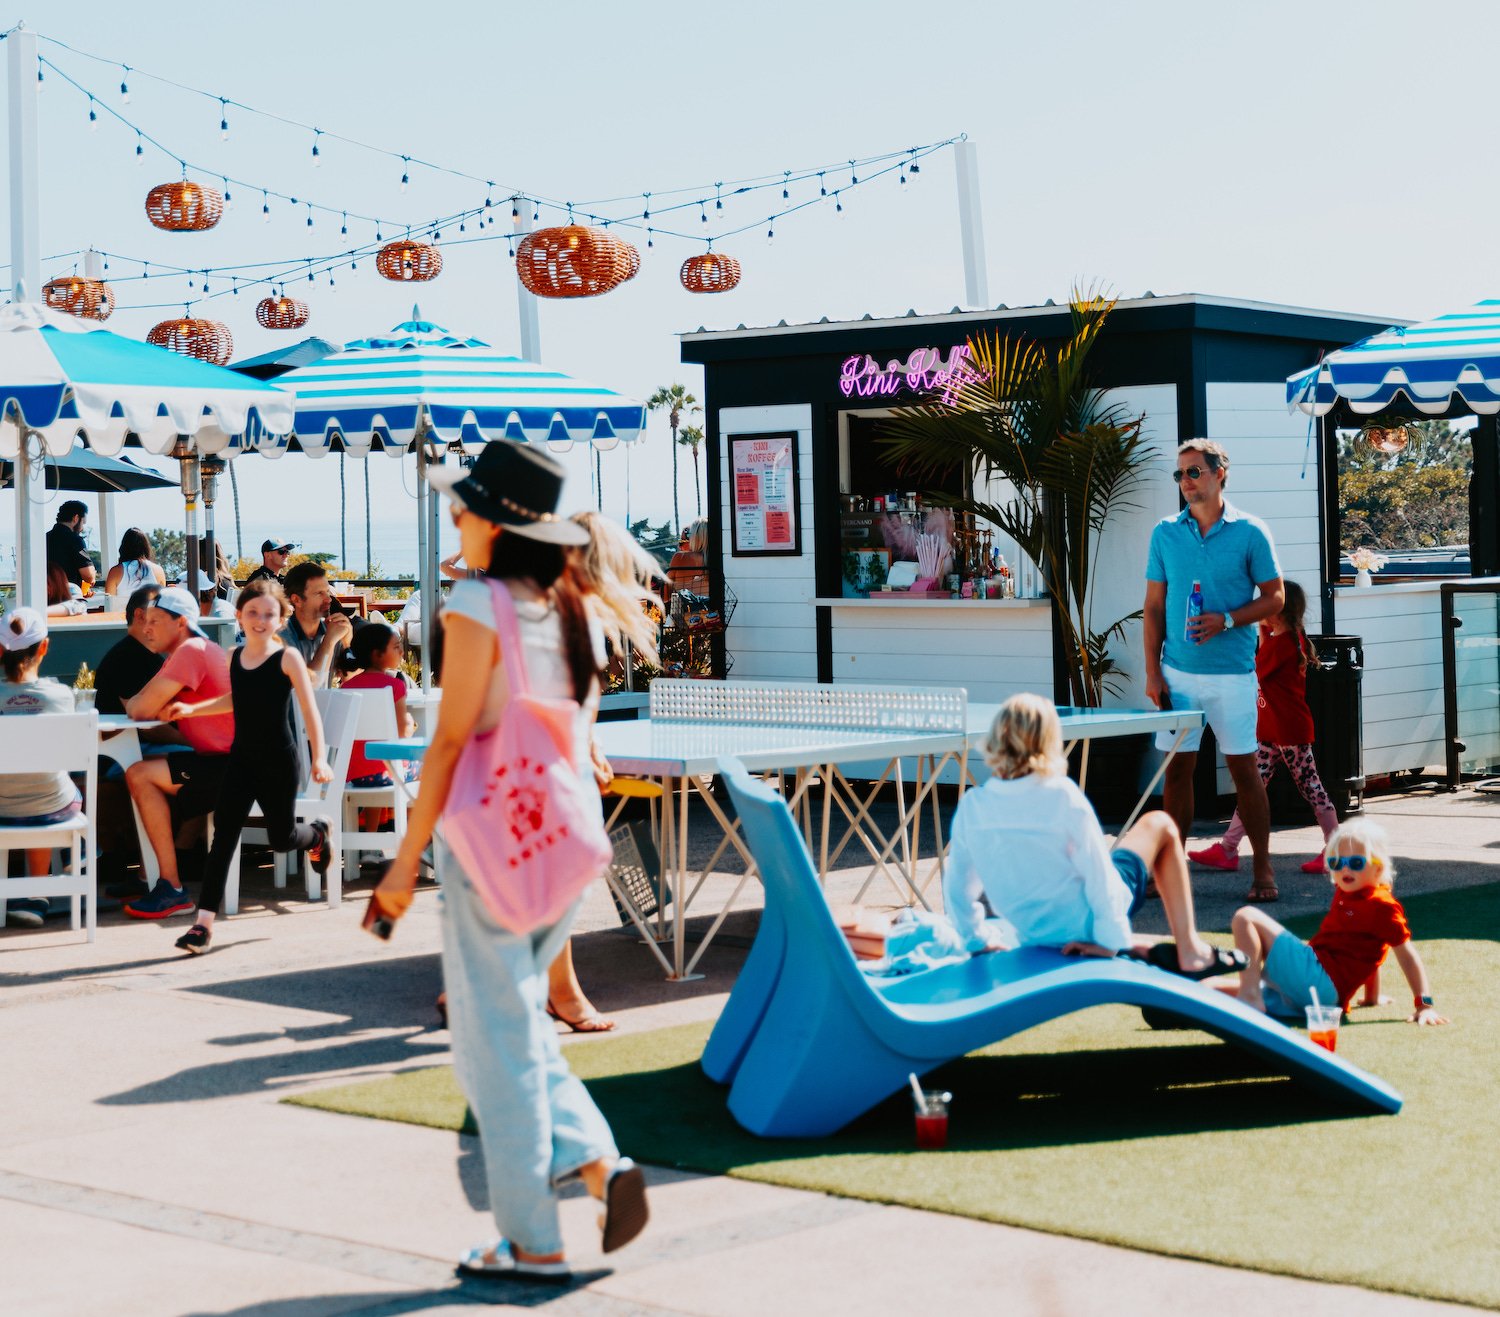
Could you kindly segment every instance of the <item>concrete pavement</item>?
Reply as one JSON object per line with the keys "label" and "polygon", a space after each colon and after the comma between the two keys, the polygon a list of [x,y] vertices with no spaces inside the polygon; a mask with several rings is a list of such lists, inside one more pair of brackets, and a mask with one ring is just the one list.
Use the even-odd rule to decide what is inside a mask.
{"label": "concrete pavement", "polygon": [[[438,1313],[496,1301],[582,1314],[909,1313],[979,1307],[1019,1314],[1250,1312],[1379,1316],[1454,1309],[1393,1296],[1193,1263],[1001,1226],[719,1178],[651,1170],[653,1224],[631,1248],[602,1259],[590,1201],[576,1194],[563,1203],[571,1260],[590,1279],[565,1293],[453,1279],[457,1251],[490,1236],[477,1141],[443,1132],[281,1106],[286,1093],[447,1060],[448,1038],[431,1011],[438,985],[436,893],[425,890],[388,947],[359,933],[363,887],[335,912],[273,889],[260,874],[246,879],[243,915],[221,923],[212,955],[182,958],[170,946],[187,919],[154,926],[105,915],[92,947],[65,929],[0,935],[0,1311],[38,1317],[212,1314]],[[576,945],[580,972],[599,1004],[632,1031],[714,1016],[745,953],[725,943],[706,954],[702,982],[666,984],[645,951],[620,933],[606,895],[592,894]],[[1404,859],[1398,891],[1494,881],[1494,799],[1414,793],[1371,802]],[[1276,834],[1283,914],[1326,905],[1327,883],[1294,873],[1317,843],[1308,828]],[[1250,875],[1196,877],[1205,927],[1222,930]],[[845,869],[830,884],[833,900],[852,891],[861,871]]]}

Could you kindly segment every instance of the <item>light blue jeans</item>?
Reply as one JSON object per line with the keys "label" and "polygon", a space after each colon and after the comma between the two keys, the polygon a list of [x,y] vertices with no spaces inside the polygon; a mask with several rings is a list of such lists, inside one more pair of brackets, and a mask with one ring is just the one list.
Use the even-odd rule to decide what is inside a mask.
{"label": "light blue jeans", "polygon": [[491,1208],[501,1236],[528,1253],[547,1254],[564,1250],[555,1188],[589,1162],[619,1156],[608,1124],[579,1079],[571,1072],[561,1054],[554,1025],[546,1013],[548,968],[569,935],[577,905],[555,924],[522,937],[495,923],[452,851],[440,839],[434,844],[442,888],[443,970],[457,1077],[480,1131]]}

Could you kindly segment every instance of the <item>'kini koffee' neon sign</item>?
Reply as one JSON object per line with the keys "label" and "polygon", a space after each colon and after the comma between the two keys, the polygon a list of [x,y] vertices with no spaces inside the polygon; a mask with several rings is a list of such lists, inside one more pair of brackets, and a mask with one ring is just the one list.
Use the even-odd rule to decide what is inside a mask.
{"label": "'kini koffee' neon sign", "polygon": [[839,387],[845,397],[889,397],[905,392],[927,395],[937,394],[943,404],[950,404],[957,390],[964,385],[986,379],[988,375],[972,363],[970,348],[966,343],[952,347],[945,359],[938,348],[928,347],[914,349],[905,362],[891,359],[883,369],[870,355],[858,355],[847,358],[841,365]]}

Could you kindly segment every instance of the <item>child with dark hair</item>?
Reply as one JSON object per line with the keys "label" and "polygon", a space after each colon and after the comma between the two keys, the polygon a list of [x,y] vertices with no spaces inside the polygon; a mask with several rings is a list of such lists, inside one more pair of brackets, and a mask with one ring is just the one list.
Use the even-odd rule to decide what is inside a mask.
{"label": "child with dark hair", "polygon": [[331,780],[323,729],[306,663],[298,651],[281,640],[278,634],[291,611],[281,586],[271,578],[248,583],[238,595],[236,613],[245,640],[230,657],[230,692],[197,704],[174,702],[162,716],[169,720],[234,712],[234,734],[214,815],[214,837],[206,863],[194,926],[174,944],[193,955],[208,949],[231,863],[251,808],[258,803],[273,850],[306,850],[315,871],[326,874],[331,858],[328,821],[320,818],[309,824],[296,823],[295,805],[301,774],[300,758],[292,735],[291,700],[297,698],[311,747],[311,777],[319,784]]}
{"label": "child with dark hair", "polygon": [[[1259,688],[1256,761],[1262,783],[1269,783],[1279,764],[1285,764],[1300,793],[1314,811],[1326,843],[1338,825],[1336,813],[1317,771],[1312,746],[1314,738],[1313,720],[1306,699],[1306,671],[1316,652],[1304,629],[1307,600],[1301,585],[1284,579],[1285,602],[1282,613],[1262,623],[1255,665]],[[1246,834],[1237,811],[1221,841],[1187,854],[1198,865],[1231,872],[1238,869],[1240,844]],[[1245,897],[1251,902],[1266,903],[1279,899],[1276,886],[1256,885]],[[1303,873],[1321,873],[1325,868],[1321,853],[1301,865]]]}
{"label": "child with dark hair", "polygon": [[[400,737],[412,736],[416,723],[407,708],[407,682],[399,670],[404,647],[399,632],[389,624],[371,621],[355,631],[351,649],[357,672],[343,681],[340,690],[388,690],[395,703],[397,732]],[[358,741],[353,746],[347,774],[350,785],[359,788],[391,786],[392,780],[383,761],[369,760],[364,753],[364,741]]]}

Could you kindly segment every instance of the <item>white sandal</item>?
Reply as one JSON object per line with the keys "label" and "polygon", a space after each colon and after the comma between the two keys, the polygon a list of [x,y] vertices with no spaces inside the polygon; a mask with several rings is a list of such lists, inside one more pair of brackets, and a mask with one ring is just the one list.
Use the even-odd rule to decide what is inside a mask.
{"label": "white sandal", "polygon": [[[509,1242],[501,1238],[490,1245],[482,1245],[466,1250],[461,1256],[456,1269],[462,1276],[498,1277],[552,1284],[568,1284],[572,1278],[572,1270],[566,1262],[533,1262],[516,1260]],[[491,1253],[495,1254],[493,1260],[486,1257]]]}

